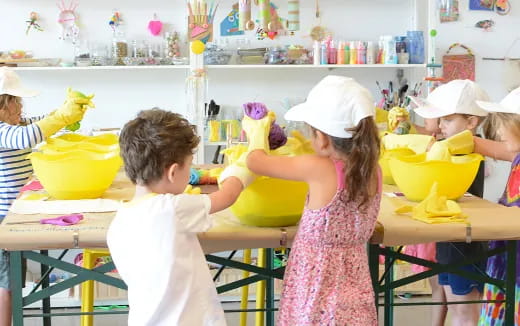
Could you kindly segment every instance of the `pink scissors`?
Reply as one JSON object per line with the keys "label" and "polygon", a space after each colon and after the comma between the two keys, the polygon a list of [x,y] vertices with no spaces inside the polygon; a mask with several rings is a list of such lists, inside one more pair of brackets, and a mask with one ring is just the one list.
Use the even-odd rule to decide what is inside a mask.
{"label": "pink scissors", "polygon": [[84,216],[81,214],[72,214],[70,215],[65,215],[54,218],[42,219],[38,222],[39,221],[31,221],[13,222],[5,223],[8,224],[30,224],[32,223],[49,224],[61,226],[68,226],[77,224],[82,220]]}

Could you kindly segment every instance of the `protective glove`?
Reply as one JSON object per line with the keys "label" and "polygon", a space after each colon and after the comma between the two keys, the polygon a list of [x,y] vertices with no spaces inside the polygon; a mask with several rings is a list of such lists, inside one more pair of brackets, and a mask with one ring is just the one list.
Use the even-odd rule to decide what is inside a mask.
{"label": "protective glove", "polygon": [[240,166],[236,164],[231,164],[224,169],[220,175],[218,181],[219,185],[223,183],[227,178],[231,177],[235,177],[239,179],[242,184],[244,189],[249,186],[252,182],[256,180],[257,176],[251,172],[248,168],[244,166]]}
{"label": "protective glove", "polygon": [[468,154],[473,153],[474,149],[474,143],[472,131],[466,130],[462,132],[448,138],[439,142],[445,144],[449,151],[453,155],[464,154]]}
{"label": "protective glove", "polygon": [[68,125],[72,124],[81,120],[87,108],[83,105],[77,104],[73,101],[67,100],[64,105],[55,111],[51,114],[40,120],[36,122],[43,134],[45,138],[47,138],[63,128]]}
{"label": "protective glove", "polygon": [[188,184],[185,190],[184,191],[185,194],[198,195],[202,194],[201,193],[201,189],[198,187],[193,187],[193,186]]}
{"label": "protective glove", "polygon": [[426,152],[431,143],[432,143],[436,140],[433,136],[413,134],[404,135],[388,134],[382,137],[382,144],[384,149],[389,150],[400,148],[407,148],[413,150],[416,154],[420,154]]}
{"label": "protective glove", "polygon": [[259,120],[255,120],[245,115],[242,121],[242,129],[246,132],[248,139],[249,145],[248,150],[250,151],[258,149],[262,149],[268,154],[270,149],[269,144],[269,136],[270,130],[272,123],[276,120],[276,116],[273,111],[269,111],[269,113],[263,118]]}

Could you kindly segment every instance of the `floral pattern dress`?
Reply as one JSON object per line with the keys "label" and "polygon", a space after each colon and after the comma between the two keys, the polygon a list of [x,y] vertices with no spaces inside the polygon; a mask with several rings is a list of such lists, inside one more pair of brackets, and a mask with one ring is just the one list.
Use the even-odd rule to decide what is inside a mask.
{"label": "floral pattern dress", "polygon": [[344,173],[344,162],[335,162],[338,179],[338,188],[334,197],[328,205],[320,209],[305,209],[293,245],[286,270],[277,326],[305,326],[309,325],[332,326],[366,326],[377,325],[377,318],[373,288],[370,276],[366,247],[374,229],[380,206],[381,185],[377,194],[363,209],[358,209],[358,202],[345,202],[341,199],[345,196]]}

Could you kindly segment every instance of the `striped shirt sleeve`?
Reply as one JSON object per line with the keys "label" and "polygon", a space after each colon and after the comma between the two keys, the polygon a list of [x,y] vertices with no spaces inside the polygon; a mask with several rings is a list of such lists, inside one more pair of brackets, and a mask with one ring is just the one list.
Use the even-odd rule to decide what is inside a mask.
{"label": "striped shirt sleeve", "polygon": [[0,147],[8,149],[25,149],[33,147],[44,140],[43,134],[37,124],[31,124],[24,126],[15,126],[8,124],[4,122],[0,122]]}
{"label": "striped shirt sleeve", "polygon": [[41,120],[47,116],[45,115],[39,115],[41,116],[29,117],[25,117],[21,118],[21,123],[25,125],[28,125],[36,122]]}

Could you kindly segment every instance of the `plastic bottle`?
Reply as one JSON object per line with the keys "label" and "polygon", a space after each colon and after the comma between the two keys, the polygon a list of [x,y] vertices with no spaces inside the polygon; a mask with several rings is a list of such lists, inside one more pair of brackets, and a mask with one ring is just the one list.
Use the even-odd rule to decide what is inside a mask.
{"label": "plastic bottle", "polygon": [[395,42],[394,38],[391,36],[386,36],[385,39],[385,64],[396,64],[398,63],[397,59],[397,55],[396,51]]}
{"label": "plastic bottle", "polygon": [[345,58],[344,43],[345,42],[341,41],[338,43],[337,50],[337,64],[345,64]]}
{"label": "plastic bottle", "polygon": [[320,60],[321,49],[319,41],[314,41],[313,46],[313,64],[316,65],[320,65],[321,61]]}
{"label": "plastic bottle", "polygon": [[344,49],[344,62],[345,64],[349,64],[350,62],[350,48],[349,43],[351,42],[345,42]]}
{"label": "plastic bottle", "polygon": [[366,49],[365,42],[360,41],[358,47],[357,54],[357,63],[360,64],[366,64]]}
{"label": "plastic bottle", "polygon": [[320,62],[322,65],[326,65],[328,62],[328,57],[327,44],[324,40],[321,44],[320,53]]}
{"label": "plastic bottle", "polygon": [[369,41],[368,43],[367,41],[366,56],[366,64],[374,64],[376,63],[375,56],[375,51],[373,42]]}
{"label": "plastic bottle", "polygon": [[376,61],[378,64],[382,64],[386,63],[384,61],[385,54],[384,53],[384,42],[383,37],[380,37],[380,39],[378,45],[378,52]]}
{"label": "plastic bottle", "polygon": [[357,43],[356,41],[352,41],[350,45],[350,61],[349,59],[350,64],[356,64],[357,62]]}
{"label": "plastic bottle", "polygon": [[330,40],[328,51],[328,63],[331,64],[337,64],[337,50],[336,48],[333,40]]}

